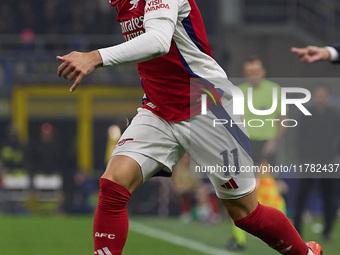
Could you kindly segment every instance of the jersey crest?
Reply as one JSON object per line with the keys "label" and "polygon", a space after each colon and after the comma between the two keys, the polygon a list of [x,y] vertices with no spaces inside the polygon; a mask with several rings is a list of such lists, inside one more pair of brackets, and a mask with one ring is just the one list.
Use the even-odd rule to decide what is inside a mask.
{"label": "jersey crest", "polygon": [[138,4],[140,0],[131,0],[130,3],[132,6],[129,10],[130,10],[134,9],[138,7]]}

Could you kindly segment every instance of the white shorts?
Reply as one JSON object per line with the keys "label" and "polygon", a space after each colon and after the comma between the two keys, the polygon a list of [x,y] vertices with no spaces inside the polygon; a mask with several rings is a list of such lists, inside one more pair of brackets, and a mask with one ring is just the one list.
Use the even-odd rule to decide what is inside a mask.
{"label": "white shorts", "polygon": [[[130,126],[126,129],[111,156],[119,155],[123,155],[131,157],[141,166],[144,182],[155,175],[167,175],[171,176],[171,171],[186,151],[196,164],[191,172],[204,172],[210,171],[207,175],[214,186],[216,194],[219,198],[226,199],[236,199],[244,196],[252,192],[255,188],[256,182],[253,173],[239,171],[241,166],[249,166],[253,165],[251,154],[249,138],[244,125],[231,124],[230,115],[235,123],[241,123],[245,120],[240,116],[232,116],[232,101],[222,97],[223,107],[214,106],[209,107],[206,115],[197,115],[187,120],[178,122],[169,122],[159,117],[147,109],[139,108],[138,113],[131,122]],[[217,121],[217,119],[223,119],[223,121]]]}

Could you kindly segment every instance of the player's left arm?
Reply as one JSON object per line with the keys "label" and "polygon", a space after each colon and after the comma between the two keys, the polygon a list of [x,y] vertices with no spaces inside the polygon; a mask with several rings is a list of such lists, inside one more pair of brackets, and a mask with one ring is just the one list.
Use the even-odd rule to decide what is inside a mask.
{"label": "player's left arm", "polygon": [[147,8],[155,4],[156,1],[146,0],[144,23],[145,33],[131,40],[118,45],[85,53],[77,52],[73,52],[62,57],[58,56],[57,59],[62,62],[58,69],[58,75],[72,81],[75,80],[70,89],[71,92],[75,90],[85,76],[86,76],[93,72],[98,66],[112,66],[134,62],[141,62],[158,57],[159,57],[168,53],[171,45],[171,41],[173,36],[178,15],[178,0],[164,0],[163,3],[167,2],[166,8]]}

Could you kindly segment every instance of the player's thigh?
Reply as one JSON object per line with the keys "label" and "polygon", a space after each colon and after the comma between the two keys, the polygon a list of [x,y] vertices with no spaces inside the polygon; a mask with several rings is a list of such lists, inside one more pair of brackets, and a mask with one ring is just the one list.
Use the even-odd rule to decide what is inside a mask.
{"label": "player's thigh", "polygon": [[[142,177],[142,182],[146,181],[153,176],[161,174],[167,175],[171,175],[171,170],[185,152],[182,147],[173,135],[172,127],[165,121],[148,110],[139,108],[138,113],[129,126],[124,132],[112,154],[112,157],[125,156],[135,161],[139,167]],[[115,171],[121,171],[114,167]]]}
{"label": "player's thigh", "polygon": [[254,175],[252,172],[253,161],[251,157],[250,141],[245,127],[234,123],[243,123],[243,118],[239,116],[232,116],[231,111],[232,102],[222,98],[225,107],[210,107],[206,115],[197,115],[192,118],[190,122],[190,131],[187,131],[187,137],[186,138],[189,142],[185,144],[185,148],[189,153],[196,165],[192,169],[194,175],[197,172],[207,172],[207,175],[214,186],[217,196],[221,199],[236,199],[244,197],[251,193],[255,189],[256,183]]}

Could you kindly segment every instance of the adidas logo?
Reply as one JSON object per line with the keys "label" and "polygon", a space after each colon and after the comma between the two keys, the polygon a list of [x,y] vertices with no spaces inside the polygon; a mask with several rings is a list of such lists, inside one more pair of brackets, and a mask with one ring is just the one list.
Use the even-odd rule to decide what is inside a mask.
{"label": "adidas logo", "polygon": [[112,254],[107,247],[105,247],[103,248],[98,250],[94,252],[94,255],[112,255]]}
{"label": "adidas logo", "polygon": [[286,254],[287,252],[291,250],[292,246],[292,245],[286,248],[280,250],[278,250],[279,248],[281,246],[285,243],[283,242],[285,241],[281,240],[276,244],[271,246],[270,247],[276,250],[277,250],[279,251],[278,252],[282,254]]}
{"label": "adidas logo", "polygon": [[292,246],[292,245],[284,249],[279,251],[279,253],[284,254],[285,254],[289,251],[291,250]]}
{"label": "adidas logo", "polygon": [[229,181],[221,185],[221,187],[229,189],[235,189],[239,188],[239,187],[233,178],[232,177]]}

